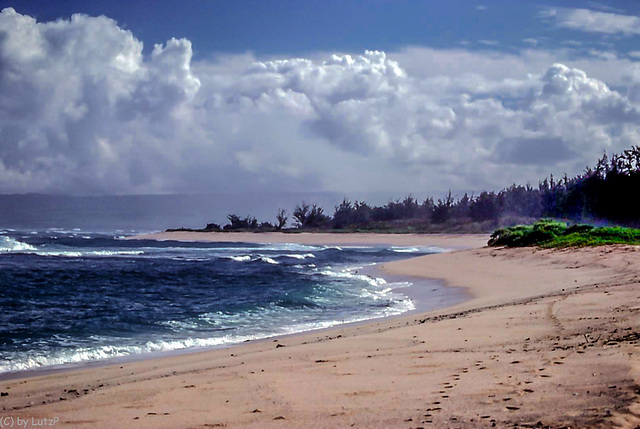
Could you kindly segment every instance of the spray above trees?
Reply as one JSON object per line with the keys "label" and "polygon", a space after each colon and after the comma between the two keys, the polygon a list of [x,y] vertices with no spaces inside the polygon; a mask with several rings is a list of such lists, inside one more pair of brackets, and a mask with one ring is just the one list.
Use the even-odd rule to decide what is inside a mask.
{"label": "spray above trees", "polygon": [[[351,202],[346,196],[330,217],[319,204],[303,202],[295,207],[292,213],[295,227],[288,230],[348,230],[406,232],[488,232],[497,227],[531,222],[542,217],[571,220],[575,222],[592,221],[633,226],[640,226],[640,205],[636,204],[635,198],[640,190],[640,146],[634,146],[621,154],[603,155],[593,168],[588,166],[582,174],[571,178],[566,175],[559,180],[551,176],[539,182],[538,186],[514,184],[498,192],[484,191],[476,196],[465,194],[457,199],[449,192],[446,197],[437,199],[428,198],[420,202],[410,195],[401,200],[392,201],[382,206],[373,206],[361,201]],[[262,231],[283,231],[289,219],[286,210],[281,208],[277,211],[275,225],[268,222],[259,223],[255,218],[248,216],[241,218],[234,214],[228,215],[229,224],[221,228],[227,231],[249,230]],[[216,224],[208,224],[204,231],[216,231],[222,229]]]}

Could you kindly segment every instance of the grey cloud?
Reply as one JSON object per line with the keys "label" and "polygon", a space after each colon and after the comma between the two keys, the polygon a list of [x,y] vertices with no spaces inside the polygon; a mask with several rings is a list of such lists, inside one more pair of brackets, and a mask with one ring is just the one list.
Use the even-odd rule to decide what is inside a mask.
{"label": "grey cloud", "polygon": [[506,163],[518,165],[535,166],[553,166],[561,162],[569,160],[577,154],[568,148],[566,143],[560,138],[532,137],[534,138],[511,138],[501,140],[496,146],[493,158],[499,163]]}

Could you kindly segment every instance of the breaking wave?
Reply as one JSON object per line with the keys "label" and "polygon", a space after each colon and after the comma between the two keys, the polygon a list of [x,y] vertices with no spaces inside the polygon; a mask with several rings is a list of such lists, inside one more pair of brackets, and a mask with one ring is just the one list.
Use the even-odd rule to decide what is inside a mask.
{"label": "breaking wave", "polygon": [[0,252],[16,252],[35,251],[36,248],[28,244],[9,237],[4,235],[0,237]]}

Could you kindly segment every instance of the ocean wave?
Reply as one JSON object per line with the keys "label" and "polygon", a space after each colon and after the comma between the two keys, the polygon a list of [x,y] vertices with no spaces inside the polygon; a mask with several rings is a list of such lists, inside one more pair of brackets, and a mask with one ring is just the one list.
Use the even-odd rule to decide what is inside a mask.
{"label": "ocean wave", "polygon": [[[49,332],[67,332],[54,329],[50,331],[43,330],[18,345],[0,349],[0,372],[15,371],[116,358],[133,355],[201,347],[219,347],[264,338],[331,327],[344,323],[363,321],[403,313],[414,308],[412,301],[397,289],[403,286],[370,276],[360,270],[374,260],[400,258],[392,255],[388,248],[367,248],[380,253],[368,258],[369,252],[350,251],[350,247],[332,247],[343,251],[322,252],[322,246],[278,245],[251,245],[244,247],[239,243],[207,246],[197,244],[192,247],[175,243],[153,246],[146,242],[142,246],[117,243],[110,234],[96,235],[96,241],[87,242],[83,233],[74,238],[62,234],[56,242],[50,233],[22,240],[15,234],[0,236],[0,244],[10,252],[53,257],[49,259],[30,257],[4,257],[8,264],[24,263],[27,269],[32,265],[68,269],[69,264],[89,267],[97,273],[112,275],[112,267],[127,266],[127,283],[131,279],[152,292],[163,285],[164,272],[183,274],[186,263],[170,261],[211,261],[192,266],[196,272],[191,279],[185,279],[185,295],[189,294],[191,285],[205,292],[214,304],[199,302],[197,297],[177,301],[171,312],[162,312],[143,321],[129,320],[128,314],[154,302],[156,294],[141,295],[123,307],[122,327],[127,330],[131,323],[132,330],[120,337],[92,338],[100,329],[80,327],[76,334],[58,338]],[[256,297],[257,292],[251,283],[241,280],[247,275],[264,275],[266,287],[274,286],[274,292]],[[209,280],[229,274],[239,279],[232,288],[202,288]],[[90,259],[64,260],[68,258],[114,257],[118,256],[130,259]],[[79,302],[92,302],[79,295]],[[112,315],[120,317],[117,309]],[[219,296],[221,305],[215,304]]]}
{"label": "ocean wave", "polygon": [[139,250],[103,251],[72,251],[50,250],[40,250],[42,251],[26,252],[21,252],[24,253],[33,254],[41,256],[70,257],[70,258],[87,257],[104,257],[127,256],[135,256],[144,254],[144,251]]}
{"label": "ocean wave", "polygon": [[0,373],[20,371],[68,364],[98,361],[133,355],[158,352],[163,352],[201,347],[212,347],[230,344],[240,343],[245,341],[266,338],[268,335],[246,335],[244,336],[226,336],[210,338],[189,338],[177,340],[156,340],[137,345],[107,345],[95,347],[82,347],[56,351],[50,354],[37,354],[31,353],[27,356],[16,356],[0,361]]}
{"label": "ocean wave", "polygon": [[256,261],[260,260],[272,264],[280,264],[276,259],[281,258],[289,258],[293,259],[302,260],[309,258],[315,258],[315,255],[311,253],[307,253],[305,254],[280,254],[265,256],[267,255],[256,255],[255,257],[250,255],[225,255],[220,257],[223,259],[227,259],[232,260],[238,262],[243,262]]}
{"label": "ocean wave", "polygon": [[37,250],[35,247],[23,242],[10,238],[11,237],[2,236],[0,239],[0,252],[20,252],[33,251]]}
{"label": "ocean wave", "polygon": [[56,249],[48,250],[42,249],[20,241],[5,236],[0,238],[0,252],[7,252],[43,256],[68,257],[74,258],[81,257],[102,257],[125,256],[134,256],[144,254],[144,251],[140,250],[57,250]]}
{"label": "ocean wave", "polygon": [[[305,245],[290,243],[266,243],[262,244],[241,246],[233,243],[211,242],[209,246],[180,246],[179,243],[192,243],[198,245],[203,245],[206,243],[194,241],[185,241],[181,242],[169,241],[164,241],[158,240],[159,243],[171,243],[171,246],[164,246],[142,247],[145,248],[160,249],[170,251],[208,251],[231,252],[259,252],[263,251],[274,252],[312,252],[324,249],[320,246]],[[221,248],[220,244],[225,244]]]}
{"label": "ocean wave", "polygon": [[308,253],[304,254],[289,254],[279,255],[275,255],[275,257],[283,257],[296,259],[303,260],[309,258],[315,258],[315,255],[311,253]]}
{"label": "ocean wave", "polygon": [[[358,274],[356,268],[346,268],[339,270],[332,270],[328,267],[316,273],[326,276],[338,278],[346,278],[358,280],[363,281],[373,286],[378,286],[386,284],[385,279],[381,278],[375,278],[371,276],[362,274]],[[361,269],[358,266],[357,269]]]}
{"label": "ocean wave", "polygon": [[260,250],[277,251],[296,251],[307,252],[316,251],[322,249],[322,246],[307,245],[303,244],[289,243],[264,243],[264,246],[260,248]]}
{"label": "ocean wave", "polygon": [[324,250],[340,250],[338,251],[344,250],[341,247],[337,246],[325,246],[321,249]]}
{"label": "ocean wave", "polygon": [[[392,300],[390,304],[380,308],[376,313],[365,315],[352,316],[334,320],[323,320],[281,325],[270,331],[256,332],[237,335],[230,334],[206,338],[194,338],[154,340],[132,345],[107,345],[91,347],[79,347],[62,350],[57,350],[47,354],[43,352],[15,353],[0,360],[0,373],[12,372],[99,361],[135,355],[174,351],[187,349],[219,347],[243,343],[247,341],[257,340],[329,328],[342,324],[358,322],[396,315],[415,309],[413,302],[405,296],[400,299]],[[193,328],[187,324],[174,322],[174,326]],[[173,324],[169,320],[168,325]]]}
{"label": "ocean wave", "polygon": [[251,256],[247,255],[239,255],[237,256],[224,256],[223,259],[229,259],[238,262],[246,262],[251,260]]}
{"label": "ocean wave", "polygon": [[170,259],[175,261],[192,262],[207,262],[212,260],[210,258],[202,257],[193,257],[179,256],[175,256],[170,258]]}
{"label": "ocean wave", "polygon": [[230,255],[228,256],[222,256],[223,259],[229,259],[238,262],[255,262],[260,261],[265,262],[271,264],[278,265],[279,262],[272,258],[267,256],[262,255],[258,255],[254,257],[249,255]]}

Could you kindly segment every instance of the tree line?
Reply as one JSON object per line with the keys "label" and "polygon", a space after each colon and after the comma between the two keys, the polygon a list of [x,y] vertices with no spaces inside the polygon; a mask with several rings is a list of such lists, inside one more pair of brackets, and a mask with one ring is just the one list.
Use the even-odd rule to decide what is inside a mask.
{"label": "tree line", "polygon": [[489,231],[498,226],[520,223],[530,223],[542,217],[556,218],[579,222],[585,221],[613,223],[637,227],[640,221],[640,205],[636,203],[640,186],[640,147],[634,146],[620,154],[604,155],[597,161],[595,167],[587,167],[582,174],[572,177],[566,175],[558,180],[551,176],[539,182],[537,186],[514,184],[497,192],[485,191],[478,194],[466,194],[456,198],[449,192],[446,197],[435,200],[431,197],[420,201],[410,195],[381,206],[374,206],[362,201],[352,201],[346,197],[335,207],[332,216],[317,204],[303,202],[297,205],[290,214],[284,209],[279,209],[273,222],[259,222],[255,217],[232,214],[227,215],[229,223],[223,226],[213,223],[207,224],[206,231],[278,231],[286,228],[298,230],[363,230],[432,232],[437,231],[465,231],[474,232]]}

